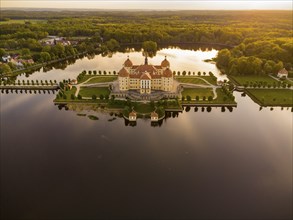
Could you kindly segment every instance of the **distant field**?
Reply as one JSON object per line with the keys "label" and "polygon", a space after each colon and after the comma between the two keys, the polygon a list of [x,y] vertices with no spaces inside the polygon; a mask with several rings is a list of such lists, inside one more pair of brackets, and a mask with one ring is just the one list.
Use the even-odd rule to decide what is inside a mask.
{"label": "distant field", "polygon": [[265,75],[259,76],[253,75],[249,75],[251,76],[230,76],[228,77],[233,79],[232,80],[236,81],[239,85],[243,85],[247,83],[249,84],[250,82],[255,83],[265,82],[272,85],[273,83],[277,83],[278,81],[269,76]]}
{"label": "distant field", "polygon": [[81,87],[79,93],[82,97],[92,97],[92,95],[96,95],[98,99],[101,94],[105,96],[105,95],[109,95],[110,93],[110,91],[108,87],[102,87],[88,88],[90,87],[85,88]]}
{"label": "distant field", "polygon": [[29,22],[33,24],[40,23],[45,23],[48,21],[46,20],[40,20],[34,19],[30,20],[26,19],[25,20],[21,19],[17,20],[12,20],[4,21],[0,21],[0,25],[3,24],[25,24],[25,22]]}
{"label": "distant field", "polygon": [[253,99],[263,105],[268,106],[283,106],[281,105],[288,106],[293,106],[293,91],[288,89],[248,89],[248,95],[252,96],[252,100]]}

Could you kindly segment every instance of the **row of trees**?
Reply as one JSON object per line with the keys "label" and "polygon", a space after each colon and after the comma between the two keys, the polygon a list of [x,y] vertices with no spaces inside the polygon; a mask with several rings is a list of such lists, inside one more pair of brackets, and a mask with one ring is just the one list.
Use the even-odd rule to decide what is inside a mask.
{"label": "row of trees", "polygon": [[57,83],[57,81],[56,80],[52,81],[54,80],[43,80],[45,81],[41,80],[40,81],[38,80],[19,80],[16,82],[15,80],[14,82],[8,81],[4,81],[0,80],[0,85],[28,85],[52,85]]}

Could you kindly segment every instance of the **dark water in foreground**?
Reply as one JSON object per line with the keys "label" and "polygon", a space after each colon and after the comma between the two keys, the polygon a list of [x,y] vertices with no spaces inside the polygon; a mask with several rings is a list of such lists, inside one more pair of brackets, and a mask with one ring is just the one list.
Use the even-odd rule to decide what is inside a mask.
{"label": "dark water in foreground", "polygon": [[123,118],[108,122],[111,116],[100,114],[97,122],[78,116],[72,111],[59,110],[52,102],[54,95],[33,95],[1,94],[1,219],[179,219],[292,219],[292,113],[286,109],[262,110],[247,97],[237,96],[238,107],[231,112],[213,108],[211,112],[194,112],[193,108],[187,113],[179,114],[179,118],[170,118],[163,122],[162,127],[150,127],[150,121],[138,120],[137,127],[125,126]]}

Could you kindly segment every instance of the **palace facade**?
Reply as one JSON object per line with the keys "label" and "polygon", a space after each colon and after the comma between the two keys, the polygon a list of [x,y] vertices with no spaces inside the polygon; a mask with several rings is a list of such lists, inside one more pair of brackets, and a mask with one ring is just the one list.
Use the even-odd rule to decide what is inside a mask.
{"label": "palace facade", "polygon": [[146,56],[145,63],[141,65],[134,65],[128,57],[118,75],[119,87],[120,91],[139,90],[141,94],[150,94],[152,90],[172,91],[173,85],[173,74],[170,68],[170,62],[165,58],[161,63],[161,65],[154,65],[148,64],[148,60]]}

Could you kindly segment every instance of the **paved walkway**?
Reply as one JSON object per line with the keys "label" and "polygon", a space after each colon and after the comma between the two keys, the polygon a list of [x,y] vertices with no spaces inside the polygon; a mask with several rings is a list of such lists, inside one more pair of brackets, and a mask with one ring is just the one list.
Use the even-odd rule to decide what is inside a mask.
{"label": "paved walkway", "polygon": [[273,76],[269,74],[268,76],[278,81],[280,81],[279,78]]}

